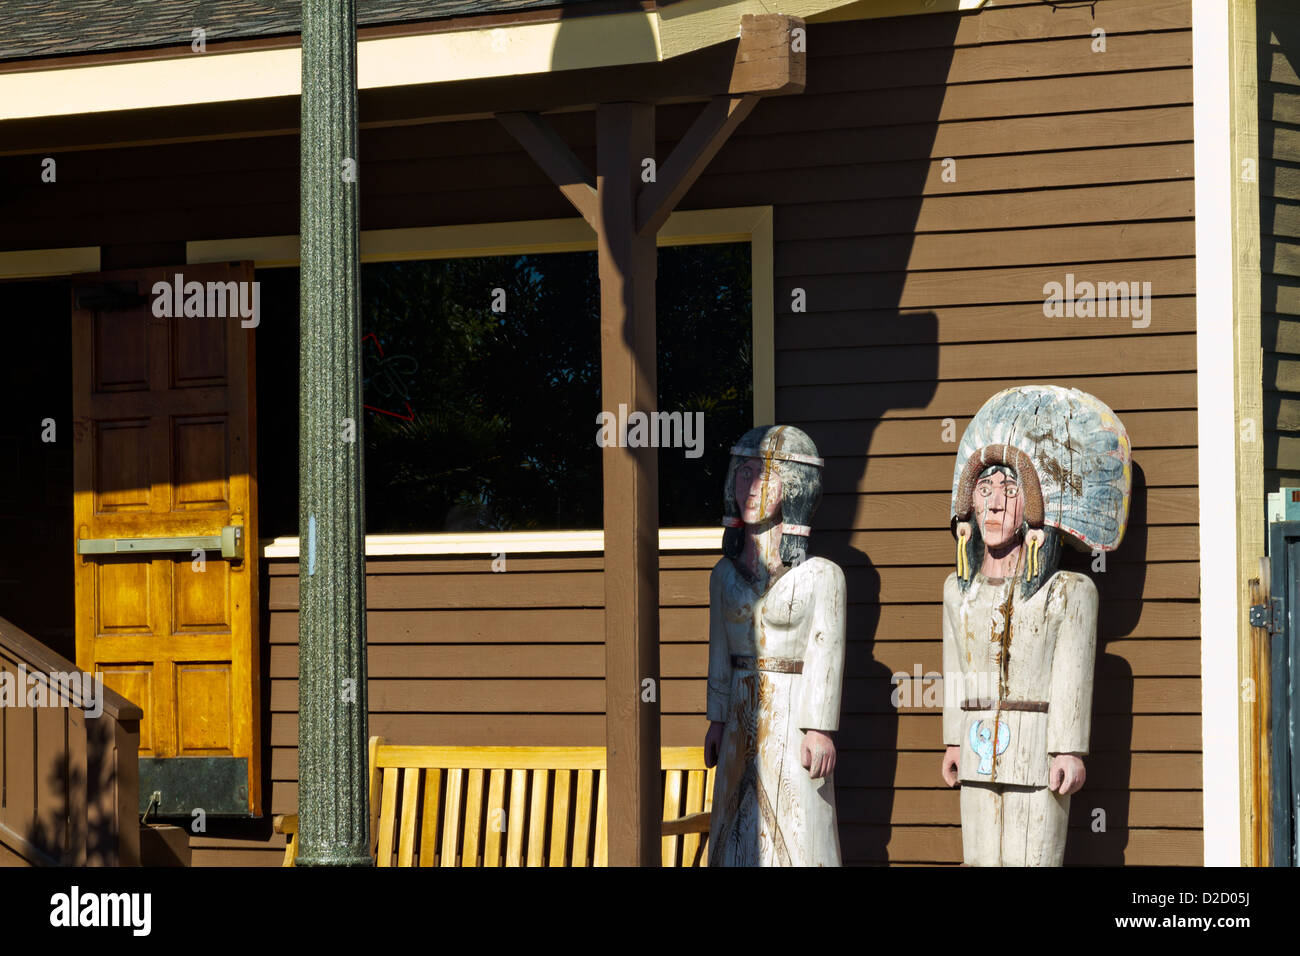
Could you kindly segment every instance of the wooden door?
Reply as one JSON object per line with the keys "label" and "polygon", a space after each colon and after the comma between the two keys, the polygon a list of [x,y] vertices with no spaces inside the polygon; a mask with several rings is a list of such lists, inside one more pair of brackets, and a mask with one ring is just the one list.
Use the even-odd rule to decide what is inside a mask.
{"label": "wooden door", "polygon": [[[142,269],[78,277],[73,288],[74,535],[77,665],[144,709],[140,739],[142,804],[160,789],[162,815],[189,815],[192,806],[216,815],[260,814],[258,607],[253,319],[241,319],[238,302],[255,303],[251,262]],[[87,549],[183,547],[175,538],[221,536],[243,536],[242,560],[227,559],[209,542],[185,550],[86,554]],[[178,302],[172,289],[179,280],[183,294]]]}

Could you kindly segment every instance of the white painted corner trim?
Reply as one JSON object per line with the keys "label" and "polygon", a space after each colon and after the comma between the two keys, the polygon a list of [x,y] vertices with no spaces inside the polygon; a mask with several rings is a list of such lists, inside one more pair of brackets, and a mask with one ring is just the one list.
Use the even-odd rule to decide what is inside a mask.
{"label": "white painted corner trim", "polygon": [[1237,564],[1236,487],[1234,287],[1232,129],[1231,117],[1230,0],[1192,0],[1195,199],[1199,509],[1204,862],[1208,867],[1241,865],[1238,634],[1243,571]]}
{"label": "white painted corner trim", "polygon": [[[365,535],[365,553],[367,557],[412,556],[555,554],[575,554],[604,553],[604,531],[557,531],[553,532],[492,532],[373,535]],[[659,548],[661,552],[680,551],[720,551],[723,528],[665,528],[659,530]],[[299,537],[277,537],[262,544],[262,557],[298,559],[299,555]]]}

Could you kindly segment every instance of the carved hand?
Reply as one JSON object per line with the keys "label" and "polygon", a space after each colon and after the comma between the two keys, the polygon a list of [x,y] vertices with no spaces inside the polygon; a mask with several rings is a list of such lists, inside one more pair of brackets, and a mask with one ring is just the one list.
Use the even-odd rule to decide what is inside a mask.
{"label": "carved hand", "polygon": [[1072,754],[1058,754],[1053,758],[1049,771],[1049,789],[1058,792],[1062,796],[1071,794],[1081,789],[1084,784],[1086,775],[1083,761],[1079,757]]}
{"label": "carved hand", "polygon": [[717,721],[712,721],[706,735],[704,746],[704,758],[706,767],[711,768],[717,764],[725,726],[725,722]]}
{"label": "carved hand", "polygon": [[836,760],[835,746],[831,738],[821,731],[809,729],[805,731],[801,746],[801,765],[809,770],[811,779],[818,779],[828,775],[833,771]]}
{"label": "carved hand", "polygon": [[946,784],[950,787],[956,786],[958,779],[960,756],[960,745],[947,746],[943,756],[941,773]]}

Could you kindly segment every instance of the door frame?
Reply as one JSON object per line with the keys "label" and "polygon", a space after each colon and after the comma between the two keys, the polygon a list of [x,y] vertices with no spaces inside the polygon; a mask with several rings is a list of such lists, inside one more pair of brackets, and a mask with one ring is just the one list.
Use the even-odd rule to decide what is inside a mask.
{"label": "door frame", "polygon": [[1281,610],[1275,616],[1270,634],[1269,660],[1270,666],[1268,713],[1270,759],[1271,859],[1274,866],[1300,866],[1300,842],[1297,831],[1300,820],[1300,761],[1297,749],[1300,742],[1300,688],[1293,686],[1300,660],[1300,521],[1279,521],[1269,525],[1270,610]]}

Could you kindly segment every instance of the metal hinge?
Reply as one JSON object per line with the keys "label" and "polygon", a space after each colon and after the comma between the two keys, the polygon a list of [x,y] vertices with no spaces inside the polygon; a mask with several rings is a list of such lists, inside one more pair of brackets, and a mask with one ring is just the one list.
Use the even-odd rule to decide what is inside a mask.
{"label": "metal hinge", "polygon": [[1268,604],[1258,605],[1252,605],[1249,610],[1249,621],[1252,626],[1264,628],[1271,634],[1279,633],[1283,627],[1283,614],[1282,603],[1280,599],[1273,599]]}

